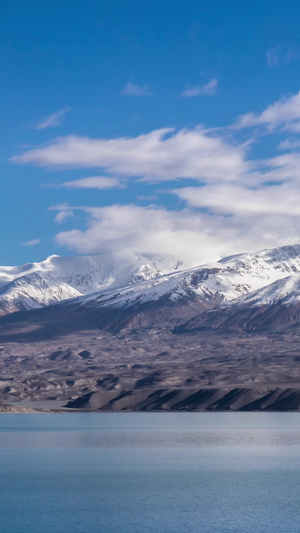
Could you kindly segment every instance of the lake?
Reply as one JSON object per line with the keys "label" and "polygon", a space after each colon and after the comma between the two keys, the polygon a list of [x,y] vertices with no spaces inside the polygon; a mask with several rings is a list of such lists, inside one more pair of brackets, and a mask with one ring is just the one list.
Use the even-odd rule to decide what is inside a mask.
{"label": "lake", "polygon": [[300,413],[64,413],[60,414],[0,414],[0,530],[6,533],[133,533],[163,532],[168,533],[231,533],[235,532],[248,533],[298,533],[300,529]]}

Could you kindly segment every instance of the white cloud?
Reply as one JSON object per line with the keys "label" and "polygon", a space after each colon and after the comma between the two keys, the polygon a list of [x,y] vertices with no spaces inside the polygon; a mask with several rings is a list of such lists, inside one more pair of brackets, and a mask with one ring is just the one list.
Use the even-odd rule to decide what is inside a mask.
{"label": "white cloud", "polygon": [[265,126],[271,131],[279,127],[287,131],[294,131],[295,128],[300,130],[300,91],[298,93],[288,98],[284,98],[267,107],[262,113],[258,114],[250,112],[240,116],[234,126],[235,129],[250,128],[256,126]]}
{"label": "white cloud", "polygon": [[267,181],[288,182],[294,182],[294,186],[297,193],[300,183],[300,152],[291,152],[274,157],[261,162],[261,167],[265,166],[266,170],[261,176],[261,180]]}
{"label": "white cloud", "polygon": [[97,189],[101,190],[110,188],[121,187],[122,185],[119,179],[113,177],[101,176],[93,176],[66,182],[63,182],[60,186],[73,189],[83,188],[81,189]]}
{"label": "white cloud", "polygon": [[240,216],[225,217],[221,214],[211,215],[188,209],[184,209],[180,211],[169,211],[164,208],[158,208],[152,207],[144,208],[132,205],[115,205],[102,208],[81,208],[87,215],[87,229],[83,230],[76,229],[59,233],[56,237],[57,244],[81,254],[107,253],[124,257],[134,255],[142,255],[167,256],[183,259],[185,267],[191,267],[221,258],[235,253],[255,251],[261,248],[284,245],[299,242],[300,228],[300,216],[288,217],[276,214],[271,214],[267,216],[247,213]]}
{"label": "white cloud", "polygon": [[277,45],[270,49],[266,52],[266,59],[267,63],[270,68],[273,67],[277,66],[279,61],[280,55],[280,51],[281,47],[278,43]]}
{"label": "white cloud", "polygon": [[[263,160],[250,159],[248,151],[253,133],[243,132],[244,143],[234,141],[233,134],[241,136],[240,129],[257,126],[265,127],[261,132],[283,131],[295,129],[300,125],[300,93],[280,100],[269,106],[259,114],[249,113],[243,115],[231,129],[206,130],[202,127],[177,131],[171,128],[156,130],[139,136],[110,139],[71,136],[58,138],[49,144],[28,149],[13,158],[16,163],[61,169],[74,168],[99,168],[99,174],[76,180],[66,181],[61,185],[66,188],[102,188],[110,186],[122,186],[123,180],[136,179],[152,183],[178,180],[175,188],[173,182],[171,191],[162,186],[151,196],[152,190],[146,190],[149,201],[163,202],[165,192],[175,194],[180,202],[184,202],[181,210],[169,210],[163,206],[112,205],[104,207],[71,206],[66,203],[50,208],[56,212],[55,221],[60,223],[73,216],[78,210],[82,213],[70,231],[59,232],[56,237],[57,243],[79,253],[102,253],[167,255],[185,259],[187,267],[236,253],[286,244],[300,242],[300,166],[300,142],[297,138],[286,139],[280,143],[279,148],[288,151]],[[84,219],[84,229],[77,224]]]}
{"label": "white cloud", "polygon": [[300,59],[300,49],[297,47],[286,47],[280,44],[277,44],[272,48],[267,51],[266,55],[266,59],[267,63],[270,68],[277,66],[282,63],[287,64]]}
{"label": "white cloud", "polygon": [[235,215],[240,216],[273,215],[300,216],[300,194],[292,184],[285,184],[269,186],[263,186],[253,189],[233,184],[217,184],[212,186],[183,188],[172,191],[188,203],[190,207],[206,208],[215,213]]}
{"label": "white cloud", "polygon": [[147,85],[140,86],[136,84],[135,84],[131,81],[130,80],[122,90],[120,94],[122,95],[137,96],[153,96],[153,93],[152,93]]}
{"label": "white cloud", "polygon": [[134,177],[149,181],[160,181],[173,180],[179,178],[190,178],[200,180],[234,180],[244,174],[248,168],[244,158],[246,144],[239,145],[228,141],[219,136],[213,136],[203,129],[199,127],[191,130],[186,129],[175,132],[172,128],[156,130],[136,137],[128,137],[113,139],[94,139],[72,136],[57,139],[48,146],[43,146],[28,150],[19,155],[12,158],[15,163],[27,163],[39,166],[59,167],[100,168],[111,174],[129,178]]}
{"label": "white cloud", "polygon": [[37,124],[35,124],[34,129],[41,130],[43,129],[56,127],[60,126],[64,119],[67,113],[69,113],[70,109],[71,108],[65,108],[60,110],[59,110],[39,120]]}
{"label": "white cloud", "polygon": [[58,223],[62,223],[69,218],[73,217],[74,215],[73,211],[71,210],[60,210],[55,217],[55,222]]}
{"label": "white cloud", "polygon": [[73,217],[74,215],[74,211],[67,202],[65,202],[48,208],[51,211],[56,211],[57,213],[55,217],[55,222],[60,224],[67,220],[68,219]]}
{"label": "white cloud", "polygon": [[56,237],[57,243],[79,253],[87,254],[100,253],[115,253],[129,256],[135,254],[167,255],[178,258],[184,258],[187,265],[195,265],[210,259],[217,259],[224,249],[220,238],[213,228],[210,228],[207,220],[189,210],[175,211],[168,211],[163,208],[150,207],[146,208],[132,205],[120,206],[116,205],[102,208],[81,208],[86,212],[88,219],[88,228],[84,231],[75,229],[59,233]]}
{"label": "white cloud", "polygon": [[22,243],[23,246],[34,246],[39,244],[40,242],[41,244],[41,239],[32,239],[34,240],[30,240]]}
{"label": "white cloud", "polygon": [[291,150],[300,148],[300,139],[285,139],[279,143],[278,148],[280,150]]}
{"label": "white cloud", "polygon": [[187,86],[185,90],[182,92],[180,96],[185,97],[189,97],[187,98],[203,95],[213,96],[213,95],[217,94],[218,88],[218,80],[214,78],[214,79],[210,80],[210,82],[205,85]]}

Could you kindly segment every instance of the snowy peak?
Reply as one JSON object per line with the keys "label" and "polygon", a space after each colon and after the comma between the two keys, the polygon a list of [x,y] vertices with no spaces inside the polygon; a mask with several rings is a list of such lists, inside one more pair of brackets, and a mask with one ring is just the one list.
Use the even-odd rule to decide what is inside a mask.
{"label": "snowy peak", "polygon": [[245,254],[225,259],[215,264],[201,266],[193,269],[177,271],[162,275],[159,270],[155,271],[151,270],[151,276],[145,275],[148,271],[148,267],[142,267],[139,275],[132,276],[129,283],[114,283],[107,287],[102,287],[100,291],[85,296],[74,301],[70,301],[70,305],[80,305],[94,310],[104,308],[128,309],[132,308],[138,309],[146,305],[153,304],[153,306],[167,307],[171,316],[175,306],[184,308],[191,307],[191,314],[196,314],[219,305],[224,305],[239,301],[271,285],[292,272],[300,272],[300,247],[292,247],[284,249],[268,250],[254,254]]}
{"label": "snowy peak", "polygon": [[183,333],[204,330],[213,330],[226,332],[235,331],[245,331],[248,333],[260,332],[261,333],[278,333],[290,330],[296,333],[300,331],[300,273],[295,271],[295,263],[298,257],[294,257],[292,268],[293,274],[282,278],[283,273],[290,270],[291,266],[287,257],[279,270],[281,278],[266,285],[245,295],[226,301],[205,312],[193,317],[192,319],[180,325],[174,329],[174,333]]}
{"label": "snowy peak", "polygon": [[258,305],[262,302],[267,305],[284,294],[286,298],[296,298],[300,273],[300,244],[268,250],[264,250],[253,254],[242,254],[225,258],[215,264],[208,264],[183,271],[183,264],[180,260],[167,257],[138,256],[122,257],[105,255],[80,257],[67,257],[51,256],[43,261],[15,267],[0,267],[0,315],[17,311],[35,309],[66,300],[74,305],[87,306],[91,308],[108,307],[126,308],[158,302],[171,308],[184,302],[195,310],[206,309],[226,304],[240,302],[246,305]]}
{"label": "snowy peak", "polygon": [[33,320],[39,327],[32,336],[42,338],[45,333],[52,335],[59,330],[64,335],[68,332],[93,329],[104,329],[115,333],[123,329],[145,327],[166,324],[173,330],[175,324],[180,324],[176,332],[184,332],[206,329],[229,331],[233,329],[252,331],[281,331],[285,328],[300,323],[300,246],[296,245],[226,258],[218,262],[184,270],[182,264],[169,258],[139,257],[123,258],[100,256],[65,258],[53,256],[44,261],[18,267],[0,267],[0,311],[2,315],[22,310],[27,313],[1,318],[3,332],[9,324]]}
{"label": "snowy peak", "polygon": [[0,315],[22,310],[39,308],[53,303],[101,291],[109,288],[132,284],[157,277],[172,265],[172,261],[168,261],[148,257],[114,258],[105,255],[80,257],[61,257],[53,255],[43,261],[10,267],[0,267]]}
{"label": "snowy peak", "polygon": [[[256,291],[247,296],[245,296],[237,301],[240,305],[263,306],[270,306],[279,303],[283,305],[290,305],[300,302],[300,274],[296,274],[279,280]],[[231,302],[227,302],[227,307]]]}

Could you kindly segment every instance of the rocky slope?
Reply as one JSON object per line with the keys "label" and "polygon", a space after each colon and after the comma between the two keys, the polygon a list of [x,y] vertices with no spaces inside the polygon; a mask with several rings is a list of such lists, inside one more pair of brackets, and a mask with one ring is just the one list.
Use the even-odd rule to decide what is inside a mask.
{"label": "rocky slope", "polygon": [[96,392],[85,395],[67,403],[66,408],[89,410],[116,411],[167,411],[171,410],[182,411],[286,411],[300,410],[300,388],[282,388],[270,387],[209,387],[197,389],[190,388],[172,389],[163,389],[151,390],[151,389]]}
{"label": "rocky slope", "polygon": [[174,333],[178,333],[208,330],[222,331],[229,333],[235,331],[245,331],[249,333],[261,332],[267,332],[278,333],[291,330],[295,332],[300,330],[300,277],[298,273],[294,275],[286,277],[248,295],[222,304],[211,310],[197,316],[185,323],[174,328]]}

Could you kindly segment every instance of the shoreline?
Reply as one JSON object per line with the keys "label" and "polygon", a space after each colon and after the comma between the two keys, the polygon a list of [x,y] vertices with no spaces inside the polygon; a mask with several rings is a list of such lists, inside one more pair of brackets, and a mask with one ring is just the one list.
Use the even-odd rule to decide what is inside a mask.
{"label": "shoreline", "polygon": [[279,411],[271,410],[255,410],[246,412],[241,410],[213,410],[209,411],[207,410],[189,411],[171,410],[149,411],[145,412],[141,411],[115,411],[93,410],[75,410],[70,409],[66,410],[60,410],[26,409],[22,410],[15,409],[11,410],[0,410],[0,415],[29,414],[80,414],[84,413],[111,414],[119,414],[121,413],[126,414],[135,413],[152,414],[150,413],[163,414],[178,413],[184,414],[188,413],[201,414],[226,413],[230,414],[237,413],[282,413],[300,413],[300,410],[283,410]]}
{"label": "shoreline", "polygon": [[285,386],[281,385],[231,386],[186,387],[178,388],[147,388],[119,389],[94,391],[71,400],[65,399],[53,400],[29,400],[14,402],[4,401],[0,406],[0,413],[39,413],[102,412],[244,412],[300,412],[300,387],[295,385]]}

